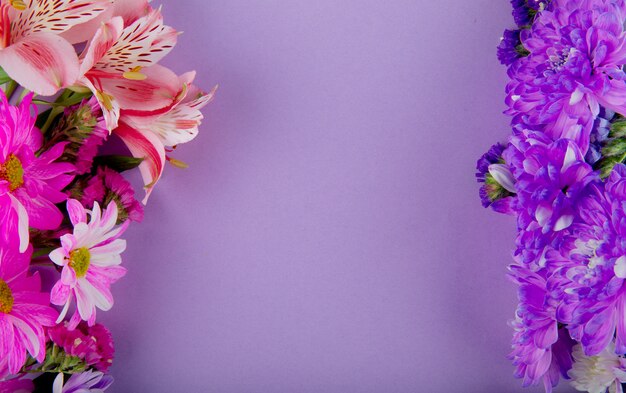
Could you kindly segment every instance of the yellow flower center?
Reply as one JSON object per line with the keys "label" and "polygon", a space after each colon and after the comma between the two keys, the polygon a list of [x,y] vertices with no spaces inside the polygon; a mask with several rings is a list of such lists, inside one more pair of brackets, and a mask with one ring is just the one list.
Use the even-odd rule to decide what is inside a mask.
{"label": "yellow flower center", "polygon": [[22,0],[10,0],[10,4],[16,9],[20,11],[22,11],[26,9],[26,3]]}
{"label": "yellow flower center", "polygon": [[138,66],[131,69],[131,70],[124,73],[123,72],[123,77],[130,80],[134,80],[141,81],[147,79],[146,75],[141,73],[142,67]]}
{"label": "yellow flower center", "polygon": [[110,111],[113,109],[113,105],[114,97],[104,92],[100,91],[96,91],[96,96],[101,103],[105,108],[106,109]]}
{"label": "yellow flower center", "polygon": [[11,191],[13,191],[22,186],[24,182],[24,170],[21,162],[15,155],[10,154],[4,164],[0,164],[0,178],[9,182],[9,186]]}
{"label": "yellow flower center", "polygon": [[90,261],[91,255],[89,249],[85,247],[80,248],[70,252],[70,260],[69,265],[75,272],[77,277],[80,278],[84,277],[86,274],[90,265]]}
{"label": "yellow flower center", "polygon": [[7,314],[11,312],[13,307],[14,301],[13,295],[11,290],[6,282],[0,279],[0,312]]}

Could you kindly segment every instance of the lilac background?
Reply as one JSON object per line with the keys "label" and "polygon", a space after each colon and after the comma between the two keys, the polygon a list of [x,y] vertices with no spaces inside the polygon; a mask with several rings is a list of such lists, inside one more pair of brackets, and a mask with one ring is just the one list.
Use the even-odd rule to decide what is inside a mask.
{"label": "lilac background", "polygon": [[118,351],[113,392],[522,392],[505,357],[511,345],[508,323],[516,304],[514,287],[504,278],[514,237],[513,220],[481,209],[473,176],[475,161],[492,143],[507,136],[507,119],[501,114],[505,73],[494,57],[501,30],[513,24],[507,0],[419,0],[162,0],[166,22],[186,32],[166,64],[180,72],[196,67],[200,84],[208,88],[219,82],[220,90],[195,143],[180,148],[176,156],[192,165],[186,172],[169,167],[147,209],[146,221],[128,231],[129,246],[124,258],[130,274],[113,288],[118,305],[103,318],[115,334]]}

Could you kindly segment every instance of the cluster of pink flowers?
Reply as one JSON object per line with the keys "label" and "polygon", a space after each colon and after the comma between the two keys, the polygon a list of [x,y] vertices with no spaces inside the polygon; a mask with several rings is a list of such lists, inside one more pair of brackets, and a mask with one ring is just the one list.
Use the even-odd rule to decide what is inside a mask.
{"label": "cluster of pink flowers", "polygon": [[[193,85],[195,74],[191,72],[180,75],[157,63],[175,47],[179,33],[164,23],[160,9],[152,7],[147,0],[0,0],[0,144],[0,392],[31,391],[77,392],[104,391],[113,382],[108,372],[113,361],[114,349],[111,333],[97,322],[97,311],[109,311],[114,305],[111,286],[125,275],[126,269],[121,266],[126,243],[121,237],[130,223],[143,220],[143,207],[169,162],[180,167],[182,162],[168,156],[175,146],[191,141],[196,136],[203,116],[200,110],[211,101],[214,91],[207,93]],[[141,202],[136,199],[134,189],[121,173],[138,168],[146,190]],[[54,277],[53,281],[43,286],[41,276]],[[51,272],[40,276],[42,268]]]}

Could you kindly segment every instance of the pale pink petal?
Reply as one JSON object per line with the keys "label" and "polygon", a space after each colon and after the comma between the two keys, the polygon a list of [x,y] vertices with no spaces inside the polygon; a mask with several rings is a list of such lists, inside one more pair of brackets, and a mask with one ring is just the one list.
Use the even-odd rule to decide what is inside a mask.
{"label": "pale pink petal", "polygon": [[97,69],[113,73],[125,73],[138,66],[143,67],[148,67],[156,63],[169,53],[176,43],[178,34],[174,29],[163,24],[163,18],[159,10],[155,9],[145,16],[140,18],[124,29],[120,37],[107,53],[96,64]]}
{"label": "pale pink petal", "polygon": [[144,159],[139,167],[146,189],[146,196],[143,202],[146,203],[149,195],[151,191],[163,172],[165,160],[165,149],[161,141],[154,134],[150,133],[143,134],[123,123],[114,131],[125,143],[134,157],[142,158]]}
{"label": "pale pink petal", "polygon": [[86,49],[81,57],[80,74],[82,76],[92,69],[96,63],[102,59],[119,38],[123,29],[123,21],[121,17],[116,17],[101,25],[99,27]]}
{"label": "pale pink petal", "polygon": [[59,280],[53,287],[51,291],[50,300],[52,304],[59,305],[64,305],[69,301],[70,297],[71,291],[69,286],[65,285]]}
{"label": "pale pink petal", "polygon": [[78,76],[78,60],[75,50],[68,42],[56,35],[49,33],[36,33],[26,37],[6,48],[0,50],[0,66],[6,71],[8,75],[25,88],[41,95],[47,96],[54,95],[60,88],[68,86],[74,83]]}
{"label": "pale pink petal", "polygon": [[74,199],[68,199],[67,204],[67,209],[72,225],[75,225],[81,222],[87,222],[87,217],[85,209],[80,202]]}
{"label": "pale pink petal", "polygon": [[67,263],[65,259],[66,255],[65,251],[63,247],[60,247],[50,252],[49,257],[55,264],[59,266],[63,266]]}
{"label": "pale pink petal", "polygon": [[13,41],[15,41],[33,34],[42,32],[59,34],[68,30],[73,26],[87,22],[111,7],[111,0],[25,0],[26,9],[19,11],[12,9],[11,14],[12,25],[11,34]]}

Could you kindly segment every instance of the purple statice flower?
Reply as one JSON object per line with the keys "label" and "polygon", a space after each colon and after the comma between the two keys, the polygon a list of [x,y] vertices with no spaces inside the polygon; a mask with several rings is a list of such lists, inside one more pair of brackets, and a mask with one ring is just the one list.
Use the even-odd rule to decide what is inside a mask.
{"label": "purple statice flower", "polygon": [[609,136],[611,128],[611,122],[615,116],[615,112],[601,107],[598,117],[595,119],[590,136],[590,142],[589,149],[585,157],[586,161],[592,166],[602,158],[602,149]]}
{"label": "purple statice flower", "polygon": [[498,143],[494,145],[478,160],[476,176],[478,182],[482,184],[479,193],[484,208],[491,207],[494,211],[505,214],[515,215],[513,207],[515,199],[515,182],[510,170],[502,157],[505,149],[503,144]]}
{"label": "purple statice flower", "polygon": [[588,189],[588,195],[580,200],[577,206],[578,212],[576,219],[569,230],[569,234],[559,252],[549,256],[549,264],[557,267],[550,281],[550,286],[556,295],[562,297],[557,312],[558,321],[568,324],[571,336],[582,344],[585,354],[589,356],[597,355],[606,348],[615,336],[615,351],[619,354],[626,354],[626,252],[626,181],[626,166],[619,164],[614,169],[606,183],[594,182]]}
{"label": "purple statice flower", "polygon": [[587,151],[594,122],[600,111],[600,105],[620,113],[626,113],[626,75],[622,68],[626,61],[626,37],[623,26],[626,7],[622,0],[554,0],[549,8],[538,14],[531,28],[521,31],[521,41],[530,54],[511,65],[509,73],[513,80],[507,85],[507,113],[513,117],[513,126],[519,130],[527,128],[543,131],[552,139],[566,138],[576,141],[584,155]]}
{"label": "purple statice flower", "polygon": [[526,0],[511,0],[512,14],[516,24],[521,27],[530,25],[532,21],[533,17],[531,14],[531,9],[529,8]]}
{"label": "purple statice flower", "polygon": [[531,25],[538,12],[544,10],[548,4],[550,4],[551,0],[511,0],[511,4],[513,9],[512,12],[513,17],[516,23],[520,27],[526,27]]}
{"label": "purple statice flower", "polygon": [[106,141],[109,135],[101,108],[96,98],[93,97],[88,100],[84,100],[79,104],[65,108],[64,113],[56,127],[51,132],[46,141],[46,145],[51,145],[61,141],[65,142],[65,149],[61,161],[72,163],[76,168],[76,173],[80,175],[90,172],[92,167],[93,161],[98,152],[99,147]]}
{"label": "purple statice flower", "polygon": [[497,56],[499,61],[504,65],[509,66],[514,63],[518,59],[527,56],[528,52],[524,48],[520,39],[520,30],[507,30],[503,31],[503,35],[497,49]]}
{"label": "purple statice flower", "polygon": [[98,167],[96,174],[88,180],[87,185],[83,191],[80,201],[85,207],[90,208],[97,202],[106,207],[111,201],[115,202],[118,208],[118,224],[128,220],[138,222],[142,221],[144,213],[143,207],[140,202],[136,200],[134,190],[129,182],[119,173],[114,170],[107,167]]}
{"label": "purple statice flower", "polygon": [[512,344],[513,350],[509,356],[516,368],[515,377],[523,379],[524,387],[543,383],[546,392],[551,392],[553,387],[557,385],[561,377],[568,379],[567,372],[572,368],[572,359],[571,355],[574,342],[569,336],[566,329],[560,328],[555,318],[556,310],[556,303],[552,300],[547,291],[546,279],[541,275],[519,265],[511,265],[511,279],[519,285],[518,293],[519,301],[515,319],[511,324],[515,331]]}
{"label": "purple statice flower", "polygon": [[55,379],[53,386],[53,393],[86,393],[90,392],[97,393],[101,393],[110,387],[113,382],[113,377],[97,371],[88,371],[81,373],[72,375],[64,385],[64,377],[63,373],[59,373]]}
{"label": "purple statice flower", "polygon": [[107,372],[112,364],[114,355],[114,346],[112,336],[109,330],[104,326],[100,324],[96,324],[90,327],[86,323],[82,322],[74,329],[70,331],[68,322],[64,322],[49,329],[48,330],[48,336],[52,342],[62,349],[67,354],[78,358],[84,361],[87,366],[94,366],[98,371]]}

